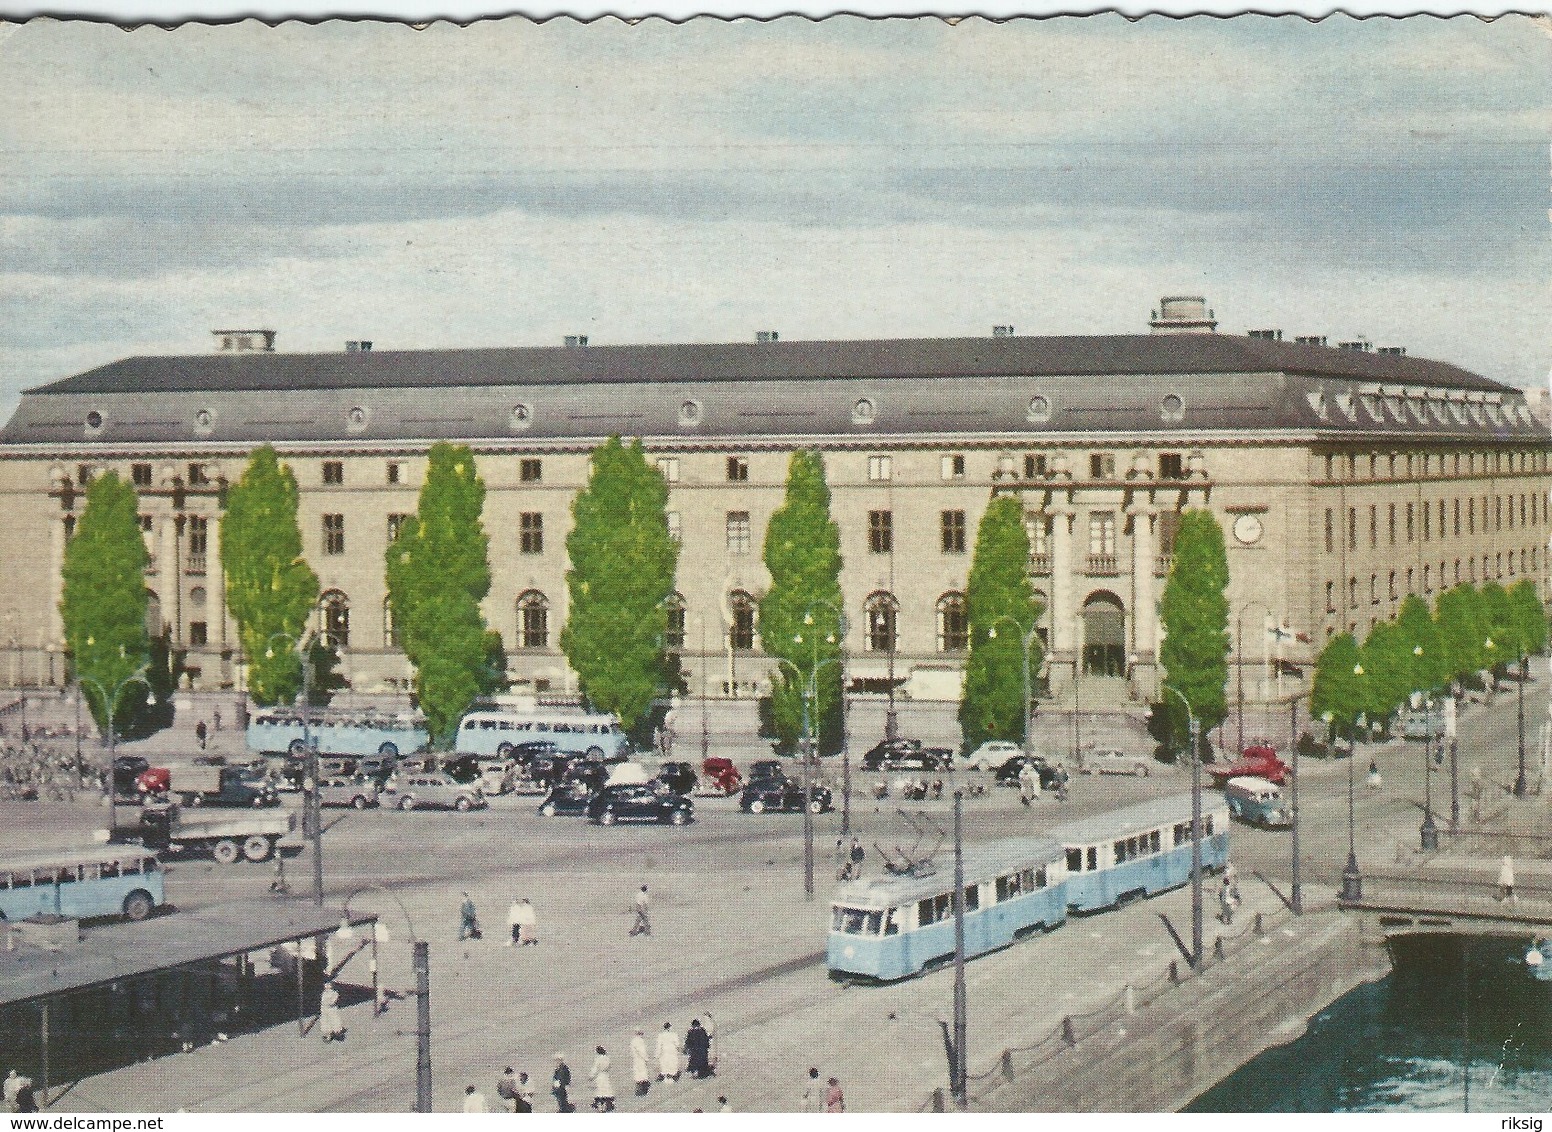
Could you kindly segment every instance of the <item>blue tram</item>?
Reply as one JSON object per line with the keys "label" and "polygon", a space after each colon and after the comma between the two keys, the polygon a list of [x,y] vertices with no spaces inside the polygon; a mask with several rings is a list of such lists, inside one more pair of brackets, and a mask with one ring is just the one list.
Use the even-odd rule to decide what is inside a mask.
{"label": "blue tram", "polygon": [[[1191,797],[1189,793],[1149,801],[1082,820],[1052,830],[1049,835],[1064,847],[1067,905],[1071,911],[1079,913],[1101,911],[1135,898],[1148,896],[1186,884],[1191,880]],[[1204,871],[1221,869],[1228,860],[1228,809],[1222,797],[1204,795],[1202,802],[1202,866]]]}
{"label": "blue tram", "polygon": [[[844,883],[835,890],[826,959],[832,975],[857,975],[889,982],[911,976],[952,957],[955,950],[951,868],[924,875],[883,876]],[[969,958],[999,949],[1032,932],[1057,927],[1067,919],[1064,846],[1047,838],[1011,838],[967,848],[964,853],[965,949]]]}

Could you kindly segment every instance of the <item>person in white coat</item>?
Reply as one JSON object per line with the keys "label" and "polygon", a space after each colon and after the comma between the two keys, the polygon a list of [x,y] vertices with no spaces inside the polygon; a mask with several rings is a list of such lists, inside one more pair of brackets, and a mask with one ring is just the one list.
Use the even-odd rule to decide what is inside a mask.
{"label": "person in white coat", "polygon": [[484,1094],[477,1090],[476,1085],[470,1084],[466,1086],[462,1109],[463,1113],[481,1114],[490,1112],[489,1106]]}
{"label": "person in white coat", "polygon": [[328,981],[324,986],[320,996],[319,1017],[319,1028],[322,1032],[322,1040],[326,1042],[344,1041],[345,1035],[345,1027],[339,1005],[339,994],[333,983]]}
{"label": "person in white coat", "polygon": [[635,1032],[630,1044],[633,1078],[636,1096],[646,1096],[650,1090],[651,1078],[649,1066],[649,1052],[643,1030],[638,1028]]}
{"label": "person in white coat", "polygon": [[595,1058],[588,1074],[593,1083],[593,1094],[592,1106],[596,1111],[611,1112],[615,1110],[615,1096],[609,1071],[611,1062],[605,1048],[600,1045],[595,1048]]}
{"label": "person in white coat", "polygon": [[665,1022],[662,1031],[657,1035],[656,1052],[659,1065],[658,1081],[666,1080],[677,1081],[681,1073],[680,1065],[681,1045],[679,1039],[673,1030],[671,1022]]}

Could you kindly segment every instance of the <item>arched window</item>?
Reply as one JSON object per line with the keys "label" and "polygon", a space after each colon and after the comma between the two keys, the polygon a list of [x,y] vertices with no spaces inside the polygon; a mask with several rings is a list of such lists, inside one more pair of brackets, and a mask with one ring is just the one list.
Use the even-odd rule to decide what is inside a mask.
{"label": "arched window", "polygon": [[397,623],[394,617],[390,598],[385,596],[383,603],[383,636],[385,648],[403,649],[402,630]]}
{"label": "arched window", "polygon": [[332,590],[323,594],[319,602],[321,639],[325,647],[336,650],[349,647],[349,604],[347,596],[340,590]]}
{"label": "arched window", "polygon": [[869,596],[864,603],[866,627],[865,638],[865,650],[873,652],[894,652],[897,645],[896,629],[897,625],[898,604],[893,596],[887,592],[879,591]]}
{"label": "arched window", "polygon": [[948,653],[964,651],[968,646],[968,614],[964,594],[957,592],[949,592],[941,596],[936,604],[937,640],[938,651]]}
{"label": "arched window", "polygon": [[663,603],[666,613],[666,624],[664,636],[664,649],[671,651],[683,650],[685,644],[686,630],[686,603],[682,595],[673,592]]}
{"label": "arched window", "polygon": [[543,649],[548,647],[548,616],[549,604],[547,599],[540,591],[530,590],[519,596],[516,603],[517,617],[517,648],[522,649]]}
{"label": "arched window", "polygon": [[735,650],[749,651],[754,649],[756,604],[751,595],[744,591],[740,590],[731,593],[727,602],[732,621],[729,631],[729,643],[731,648]]}

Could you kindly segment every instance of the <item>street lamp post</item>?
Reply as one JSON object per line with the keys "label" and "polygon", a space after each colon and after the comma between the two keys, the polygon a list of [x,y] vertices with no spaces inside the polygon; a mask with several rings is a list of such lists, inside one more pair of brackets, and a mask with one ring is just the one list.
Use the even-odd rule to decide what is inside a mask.
{"label": "street lamp post", "polygon": [[[799,680],[803,694],[803,813],[805,898],[811,900],[814,895],[814,870],[813,787],[812,776],[815,753],[815,737],[813,727],[813,712],[816,705],[819,673],[828,665],[844,663],[844,654],[820,660],[818,654],[821,637],[817,631],[808,634],[813,658],[806,678],[799,667],[782,658],[777,663],[787,665]],[[825,643],[838,644],[848,628],[844,612],[835,609],[838,617],[837,633],[829,633],[822,638]],[[806,628],[814,625],[813,606],[804,612],[803,623]],[[804,644],[804,635],[800,633],[794,637],[794,644]],[[844,680],[842,694],[842,717],[844,721]]]}
{"label": "street lamp post", "polygon": [[954,882],[953,905],[955,921],[954,934],[954,983],[953,994],[954,1060],[953,1089],[961,1112],[968,1110],[967,1071],[967,989],[965,980],[964,869],[963,861],[962,816],[963,791],[957,788],[954,793]]}
{"label": "street lamp post", "polygon": [[[408,926],[412,948],[412,969],[416,979],[417,1015],[416,1030],[417,1046],[415,1112],[428,1113],[433,1109],[432,1075],[430,1042],[431,1034],[429,943],[418,938],[411,918],[402,901],[390,890],[380,885],[369,885],[352,892],[344,901],[345,922],[349,923],[350,901],[362,892],[370,890],[384,893],[397,904]],[[376,944],[379,938],[387,940],[387,931],[380,928],[380,922],[374,925],[372,972],[376,981]],[[374,1017],[378,1015],[380,1003],[374,994]]]}
{"label": "street lamp post", "polygon": [[274,659],[273,643],[277,640],[290,641],[302,664],[302,684],[300,703],[303,732],[302,740],[306,765],[304,780],[304,831],[311,841],[314,904],[321,907],[323,903],[323,876],[322,827],[319,788],[319,753],[310,733],[310,687],[311,665],[304,640],[285,632],[278,632],[270,635],[265,654],[267,659]]}
{"label": "street lamp post", "polygon": [[1514,796],[1524,798],[1528,791],[1526,768],[1525,720],[1524,699],[1524,687],[1528,673],[1528,656],[1522,648],[1519,666],[1517,717],[1518,733],[1518,771],[1514,787]]}
{"label": "street lamp post", "polygon": [[1431,783],[1433,767],[1433,746],[1434,738],[1432,724],[1433,701],[1431,696],[1424,701],[1425,717],[1427,721],[1424,750],[1425,758],[1424,762],[1425,794],[1424,816],[1420,829],[1420,846],[1425,851],[1432,851],[1438,849],[1438,832],[1433,817],[1431,805]]}
{"label": "street lamp post", "polygon": [[1191,837],[1192,851],[1191,879],[1192,891],[1192,969],[1201,972],[1203,957],[1203,890],[1201,841],[1202,819],[1201,769],[1199,756],[1200,734],[1198,721],[1187,698],[1180,690],[1165,683],[1164,690],[1180,698],[1188,713],[1188,735],[1190,747],[1192,811]]}
{"label": "street lamp post", "polygon": [[1291,802],[1292,826],[1291,830],[1292,846],[1291,873],[1291,907],[1295,915],[1302,915],[1302,902],[1299,807],[1299,784],[1298,699],[1296,693],[1290,700]]}
{"label": "street lamp post", "polygon": [[1032,623],[1026,632],[1023,625],[1010,615],[1005,614],[998,617],[988,629],[988,639],[996,639],[996,626],[1005,620],[1019,629],[1021,635],[1021,665],[1023,694],[1022,709],[1022,744],[1023,754],[1027,756],[1032,755],[1031,682],[1030,649],[1038,631],[1038,625]]}
{"label": "street lamp post", "polygon": [[[1357,758],[1357,742],[1355,729],[1348,761],[1348,806],[1349,852],[1342,876],[1341,898],[1345,901],[1358,901],[1362,899],[1362,878],[1356,858],[1355,845],[1355,819],[1354,764]],[[1327,712],[1322,717],[1328,728],[1328,750],[1334,751],[1335,730],[1333,713]],[[1363,675],[1361,664],[1354,667],[1355,675]]]}
{"label": "street lamp post", "polygon": [[[77,673],[78,692],[81,683],[91,684],[97,691],[103,702],[108,725],[109,765],[107,777],[107,786],[110,803],[110,838],[117,833],[117,796],[114,777],[114,763],[116,759],[116,743],[117,739],[115,721],[118,702],[125,688],[137,683],[146,688],[148,705],[154,706],[156,702],[154,692],[146,677],[149,666],[148,661],[134,673],[115,683],[111,695],[105,685],[95,678]],[[89,636],[86,643],[89,648],[95,645],[94,639]]]}

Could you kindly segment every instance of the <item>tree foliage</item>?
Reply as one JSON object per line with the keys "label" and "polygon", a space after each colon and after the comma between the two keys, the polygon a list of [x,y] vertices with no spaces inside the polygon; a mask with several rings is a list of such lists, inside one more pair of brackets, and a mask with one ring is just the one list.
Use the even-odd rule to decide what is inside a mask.
{"label": "tree foliage", "polygon": [[814,689],[811,724],[821,754],[839,750],[843,724],[841,655],[844,643],[841,627],[843,600],[839,579],[841,564],[838,526],[830,519],[830,497],[822,456],[813,450],[799,450],[791,456],[784,502],[772,515],[765,533],[763,556],[772,585],[759,604],[760,641],[764,652],[780,660],[772,694],[772,721],[780,750],[792,751],[802,734],[804,694],[812,677]]}
{"label": "tree foliage", "polygon": [[1427,603],[1419,596],[1412,594],[1405,598],[1400,608],[1396,622],[1400,634],[1401,648],[1407,668],[1407,686],[1411,690],[1427,694],[1445,684],[1450,676],[1449,659],[1445,653],[1443,639]]}
{"label": "tree foliage", "polygon": [[488,691],[498,678],[488,670],[489,641],[480,603],[489,591],[488,538],[481,523],[485,489],[470,448],[439,441],[431,447],[416,514],[404,524],[385,555],[390,609],[415,675],[416,694],[434,745],[450,745],[460,719],[478,695]]}
{"label": "tree foliage", "polygon": [[559,640],[585,696],[596,709],[616,714],[627,731],[637,730],[666,680],[664,639],[667,629],[666,601],[673,593],[679,546],[669,532],[666,515],[667,487],[657,468],[648,462],[639,439],[627,445],[616,435],[592,451],[588,486],[573,499],[573,528],[567,539],[569,615]]}
{"label": "tree foliage", "polygon": [[1412,693],[1427,690],[1417,686],[1413,681],[1414,662],[1418,659],[1408,646],[1404,634],[1396,623],[1386,621],[1375,624],[1359,651],[1359,661],[1364,671],[1358,682],[1360,709],[1371,725],[1378,723],[1384,726],[1393,713],[1408,702]]}
{"label": "tree foliage", "polygon": [[248,663],[248,691],[257,705],[265,706],[294,701],[302,686],[300,647],[320,591],[317,576],[303,557],[301,534],[297,522],[298,487],[289,465],[281,465],[273,448],[266,444],[253,452],[241,478],[229,491],[222,529],[222,563],[227,592],[227,605],[238,628],[242,649]]}
{"label": "tree foliage", "polygon": [[1487,580],[1479,590],[1481,607],[1486,634],[1485,640],[1493,641],[1492,648],[1486,649],[1485,664],[1498,676],[1503,675],[1508,665],[1518,660],[1520,653],[1519,643],[1520,627],[1516,611],[1507,591],[1495,580]]}
{"label": "tree foliage", "polygon": [[[1035,600],[1028,574],[1029,546],[1021,502],[1013,496],[1000,496],[992,500],[981,520],[966,591],[969,643],[962,697],[958,714],[964,747],[969,750],[990,739],[1020,740],[1026,725],[1021,651],[1024,638],[1036,624],[1043,607]],[[1030,671],[1035,671],[1042,661],[1039,637],[1031,638]]]}
{"label": "tree foliage", "polygon": [[112,723],[119,728],[127,717],[125,707],[145,704],[145,691],[133,677],[148,675],[150,647],[146,628],[147,594],[143,575],[149,560],[137,519],[138,499],[133,487],[110,471],[95,478],[87,491],[85,509],[64,552],[60,609],[65,637],[83,693],[98,726],[106,731],[112,709]]}
{"label": "tree foliage", "polygon": [[1328,716],[1339,734],[1352,734],[1355,721],[1364,710],[1364,695],[1360,675],[1354,671],[1360,664],[1360,651],[1355,638],[1348,632],[1331,638],[1318,657],[1315,668],[1311,698],[1311,716],[1323,720]]}
{"label": "tree foliage", "polygon": [[1462,584],[1440,594],[1436,606],[1436,619],[1450,678],[1457,679],[1470,678],[1489,663],[1485,645],[1490,636],[1482,599],[1476,588],[1467,584]]}
{"label": "tree foliage", "polygon": [[1540,653],[1546,648],[1548,633],[1546,611],[1537,592],[1536,583],[1528,578],[1523,578],[1509,590],[1509,598],[1514,611],[1517,637],[1516,644],[1521,656]]}
{"label": "tree foliage", "polygon": [[[1204,736],[1227,717],[1226,688],[1230,645],[1226,591],[1229,575],[1222,527],[1208,509],[1193,509],[1182,513],[1175,545],[1174,561],[1160,603],[1160,622],[1164,637],[1159,654],[1166,686],[1179,691],[1189,703]],[[1172,735],[1185,736],[1187,720],[1178,697],[1165,692],[1164,701]]]}

